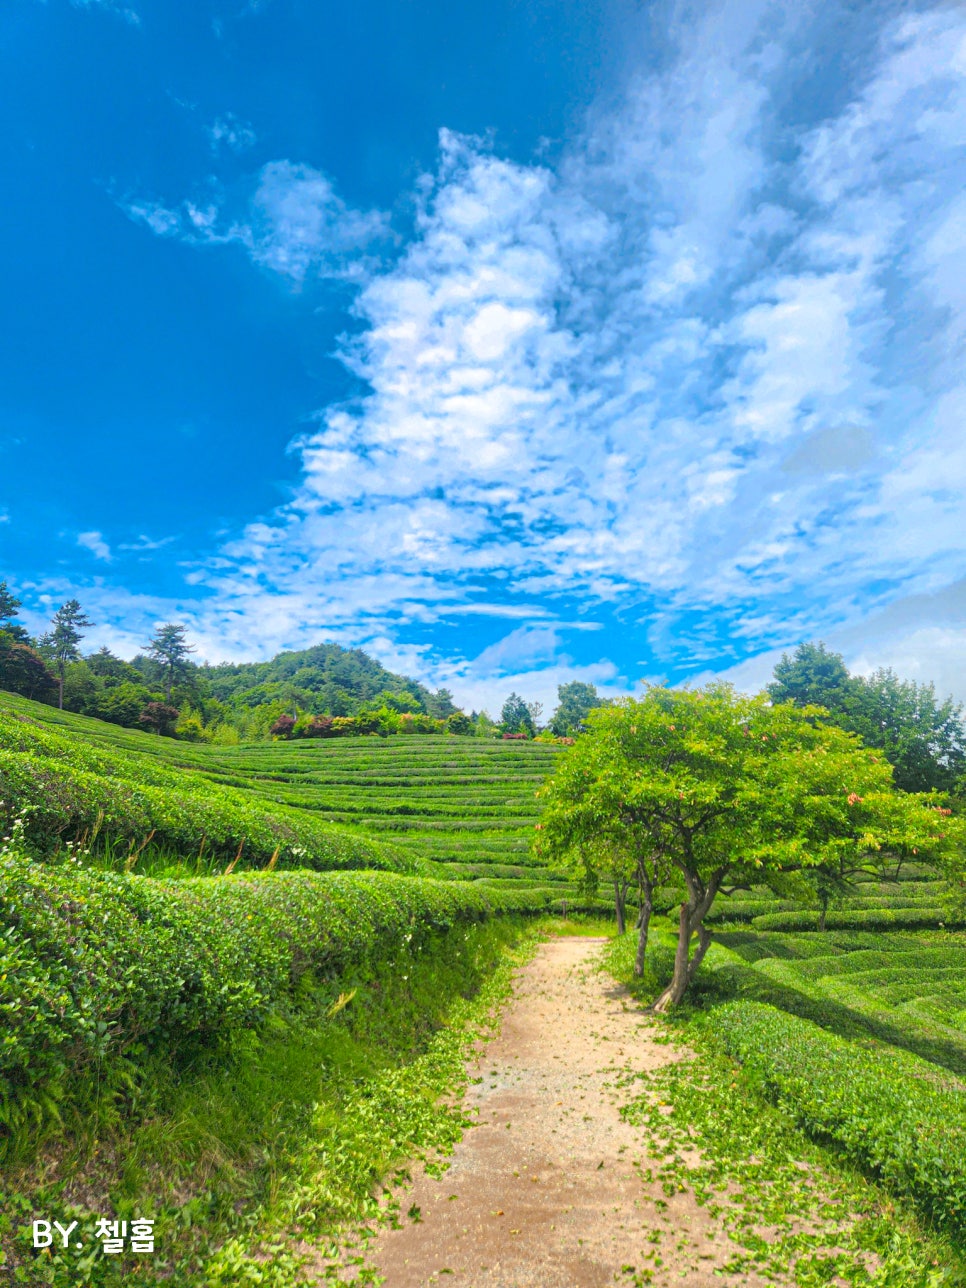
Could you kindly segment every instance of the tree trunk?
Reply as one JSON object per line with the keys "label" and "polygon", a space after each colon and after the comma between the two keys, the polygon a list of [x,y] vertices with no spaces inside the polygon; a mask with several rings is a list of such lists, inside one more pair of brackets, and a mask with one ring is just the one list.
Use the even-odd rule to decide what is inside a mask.
{"label": "tree trunk", "polygon": [[702,924],[697,929],[699,943],[688,965],[687,985],[690,986],[712,941],[712,932]]}
{"label": "tree trunk", "polygon": [[620,936],[624,935],[626,931],[626,917],[625,912],[626,890],[626,883],[622,884],[619,880],[615,878],[613,884],[614,888],[615,908],[617,924],[617,931]]}
{"label": "tree trunk", "polygon": [[63,701],[64,677],[63,673],[59,673],[58,679],[59,693],[59,710],[63,711]]}
{"label": "tree trunk", "polygon": [[651,1009],[657,1013],[663,1013],[683,999],[689,980],[689,953],[692,934],[691,916],[688,904],[683,902],[680,909],[678,938],[675,956],[674,968],[671,982],[654,1003]]}
{"label": "tree trunk", "polygon": [[641,887],[640,915],[638,921],[639,936],[633,971],[634,976],[639,978],[643,975],[649,931],[649,923],[652,912],[652,886],[650,882],[644,882]]}
{"label": "tree trunk", "polygon": [[[650,1008],[653,1012],[662,1013],[681,1002],[701,963],[711,942],[712,934],[703,924],[703,919],[710,909],[727,869],[723,866],[713,874],[705,888],[685,873],[685,877],[689,888],[689,900],[681,905],[679,920],[679,929],[674,968],[671,982]],[[693,960],[689,960],[691,940],[696,931],[699,941]]]}

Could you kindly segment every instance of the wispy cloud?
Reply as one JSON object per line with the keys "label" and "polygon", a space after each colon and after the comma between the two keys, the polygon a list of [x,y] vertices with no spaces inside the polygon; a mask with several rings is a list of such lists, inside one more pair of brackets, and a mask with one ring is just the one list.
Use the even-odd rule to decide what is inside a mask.
{"label": "wispy cloud", "polygon": [[115,0],[69,0],[75,8],[94,9],[101,9],[114,14],[135,27],[141,25],[141,18],[137,11]]}
{"label": "wispy cloud", "polygon": [[129,218],[142,223],[158,236],[175,238],[199,245],[239,244],[246,249],[253,261],[301,285],[309,277],[361,281],[377,263],[369,251],[390,237],[388,216],[384,212],[355,210],[339,197],[327,176],[307,165],[282,160],[268,163],[260,170],[257,185],[245,209],[233,217],[226,213],[220,192],[198,200],[185,200],[174,206],[143,198],[127,197],[118,202]]}
{"label": "wispy cloud", "polygon": [[[510,162],[479,140],[442,130],[438,166],[416,186],[416,230],[393,261],[374,265],[366,248],[388,229],[384,215],[350,210],[319,171],[283,160],[263,168],[245,221],[226,227],[219,206],[127,206],[156,233],[203,242],[241,241],[256,262],[299,283],[313,274],[358,278],[356,333],[341,343],[340,358],[368,391],[356,401],[323,409],[297,445],[305,474],[290,505],[246,529],[195,577],[227,614],[245,615],[266,639],[307,621],[399,642],[407,626],[495,601],[553,606],[561,596],[619,608],[651,603],[650,643],[669,668],[739,657],[804,636],[840,629],[900,597],[935,594],[964,567],[966,262],[966,16],[954,7],[908,12],[733,0],[720,6],[671,10],[668,46],[681,52],[631,79],[620,104],[595,110],[554,166]],[[833,92],[814,83],[837,23],[863,24],[863,61],[842,62]],[[499,648],[539,635],[523,626]]]}
{"label": "wispy cloud", "polygon": [[244,152],[257,142],[257,135],[251,125],[241,120],[232,113],[226,113],[215,120],[206,130],[212,149],[216,151],[223,147],[236,154]]}
{"label": "wispy cloud", "polygon": [[77,545],[88,551],[98,560],[111,561],[111,549],[99,531],[80,532],[77,537]]}
{"label": "wispy cloud", "polygon": [[176,536],[169,536],[158,539],[153,539],[141,533],[134,541],[117,544],[117,549],[121,551],[139,553],[152,552],[166,547],[176,540]]}

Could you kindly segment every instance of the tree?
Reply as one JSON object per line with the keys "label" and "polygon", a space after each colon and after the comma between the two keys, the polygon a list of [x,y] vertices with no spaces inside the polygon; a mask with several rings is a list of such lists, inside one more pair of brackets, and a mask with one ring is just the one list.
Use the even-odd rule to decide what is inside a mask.
{"label": "tree", "polygon": [[869,677],[853,677],[853,688],[844,712],[834,712],[832,717],[862,737],[866,745],[881,748],[894,767],[896,785],[905,791],[953,790],[966,769],[966,730],[962,717],[963,708],[950,697],[941,702],[937,700],[934,685],[901,680],[891,669],[879,669]]}
{"label": "tree", "polygon": [[54,615],[50,631],[42,637],[39,651],[55,665],[59,683],[59,708],[63,709],[64,680],[67,664],[80,659],[79,643],[83,637],[82,630],[95,624],[84,615],[78,600],[72,599],[61,606]]}
{"label": "tree", "polygon": [[22,644],[28,644],[32,643],[29,635],[25,628],[13,620],[18,616],[18,612],[22,601],[14,596],[5,580],[0,580],[0,631],[9,637],[12,641]]}
{"label": "tree", "polygon": [[774,702],[791,701],[800,706],[814,703],[826,707],[835,724],[861,736],[867,746],[880,748],[895,769],[895,785],[904,791],[953,791],[966,770],[966,728],[963,721],[963,708],[948,697],[940,703],[933,685],[901,680],[891,669],[880,669],[868,678],[850,675],[841,656],[831,652],[821,644],[801,644],[791,658],[785,653],[775,668],[775,678],[767,691]]}
{"label": "tree", "polygon": [[584,733],[588,712],[604,704],[593,684],[577,681],[573,681],[558,686],[558,704],[551,718],[550,727],[554,734],[561,737]]}
{"label": "tree", "polygon": [[15,597],[10,590],[6,580],[0,580],[0,623],[4,623],[17,616],[22,601]]}
{"label": "tree", "polygon": [[179,708],[160,702],[154,701],[148,703],[138,718],[140,723],[146,728],[161,736],[174,736],[175,726],[180,714]]}
{"label": "tree", "polygon": [[160,668],[164,678],[166,700],[170,704],[173,685],[177,679],[187,674],[189,669],[189,655],[197,650],[188,644],[185,637],[186,628],[182,625],[168,623],[158,627],[153,637],[146,647],[147,654]]}
{"label": "tree", "polygon": [[800,644],[792,656],[784,653],[774,669],[774,681],[766,687],[768,693],[774,703],[793,702],[798,706],[813,705],[824,706],[831,711],[843,710],[852,690],[852,680],[841,655],[832,652],[821,642]]}
{"label": "tree", "polygon": [[48,669],[42,657],[32,648],[5,630],[0,630],[0,688],[33,700],[46,702],[57,689],[57,681]]}
{"label": "tree", "polygon": [[934,794],[911,795],[893,790],[891,765],[854,736],[822,720],[821,708],[770,704],[766,696],[747,697],[720,683],[694,692],[651,687],[640,700],[626,699],[591,713],[588,732],[564,757],[544,791],[548,807],[543,823],[551,851],[570,848],[598,824],[655,864],[667,864],[684,889],[672,981],[653,1005],[659,1012],[682,1001],[712,940],[705,920],[717,896],[756,885],[779,885],[792,874],[866,872],[916,853],[917,861],[954,861],[963,829]]}
{"label": "tree", "polygon": [[593,888],[601,875],[613,883],[618,930],[624,925],[627,888],[634,879],[639,895],[638,940],[633,973],[639,978],[643,973],[656,887],[667,882],[671,872],[665,856],[655,845],[650,804],[639,797],[639,776],[632,759],[615,757],[607,736],[581,738],[572,751],[559,758],[554,776],[536,793],[546,800],[541,822],[536,825],[534,848],[540,858],[564,863],[580,876],[585,887]]}
{"label": "tree", "polygon": [[[437,719],[445,719],[456,712],[457,708],[454,702],[452,693],[446,688],[439,688],[426,699],[425,704],[426,713]],[[411,710],[416,709],[412,706]]]}
{"label": "tree", "polygon": [[521,696],[514,692],[507,699],[503,705],[501,715],[501,725],[505,733],[526,733],[533,737],[534,729],[533,715],[528,705]]}

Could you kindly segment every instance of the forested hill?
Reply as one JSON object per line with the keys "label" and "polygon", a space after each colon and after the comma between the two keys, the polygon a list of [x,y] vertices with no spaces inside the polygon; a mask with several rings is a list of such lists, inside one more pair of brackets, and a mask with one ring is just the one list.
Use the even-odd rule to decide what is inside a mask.
{"label": "forested hill", "polygon": [[251,708],[275,701],[296,703],[304,709],[342,716],[354,714],[360,706],[389,693],[397,698],[400,708],[440,716],[448,715],[454,708],[446,690],[435,694],[413,679],[389,671],[361,649],[347,650],[334,643],[324,643],[301,651],[282,652],[269,661],[198,667],[198,676],[208,682],[210,693],[222,702]]}

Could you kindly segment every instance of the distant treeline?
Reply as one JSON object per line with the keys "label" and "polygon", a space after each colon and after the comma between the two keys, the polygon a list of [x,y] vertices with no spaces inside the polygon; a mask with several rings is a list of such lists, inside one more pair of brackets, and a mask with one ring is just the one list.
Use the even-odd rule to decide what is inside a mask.
{"label": "distant treeline", "polygon": [[588,711],[601,702],[594,686],[577,682],[559,687],[560,702],[545,730],[540,726],[541,706],[511,693],[496,720],[486,712],[462,712],[446,687],[433,691],[412,678],[389,671],[364,651],[327,642],[302,651],[283,652],[267,662],[211,665],[195,663],[184,626],[170,623],[159,626],[140,654],[126,661],[105,648],[85,654],[80,645],[92,624],[75,599],[58,608],[48,632],[36,639],[16,620],[20,604],[5,582],[0,581],[0,689],[122,726],[189,740],[227,744],[274,738],[321,738],[365,734],[448,734],[485,737],[520,736],[568,736],[579,731]]}
{"label": "distant treeline", "polygon": [[[389,671],[364,651],[326,642],[302,651],[285,651],[267,662],[197,665],[184,626],[170,623],[159,626],[142,651],[128,662],[104,648],[85,655],[79,646],[91,624],[75,599],[57,609],[48,632],[35,640],[16,619],[20,603],[4,581],[0,581],[0,688],[116,724],[183,739],[227,744],[276,738],[328,738],[357,735],[446,734],[483,737],[569,738],[584,731],[591,710],[607,704],[592,684],[576,681],[558,686],[558,705],[544,724],[542,705],[511,692],[496,719],[484,711],[463,712],[445,687],[433,691],[412,678]],[[894,767],[895,785],[906,791],[941,790],[962,792],[966,777],[966,733],[961,706],[950,697],[939,699],[932,684],[902,680],[888,668],[863,676],[849,674],[842,657],[819,643],[804,643],[779,661],[767,690],[772,701],[825,707],[831,721],[879,749]]]}

